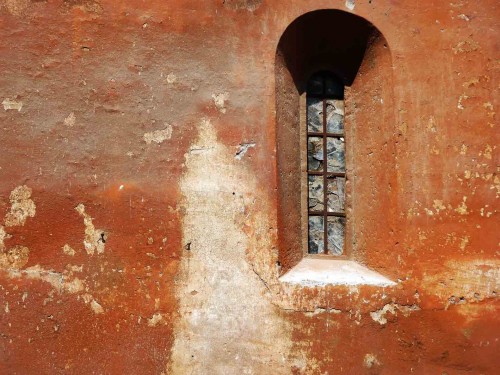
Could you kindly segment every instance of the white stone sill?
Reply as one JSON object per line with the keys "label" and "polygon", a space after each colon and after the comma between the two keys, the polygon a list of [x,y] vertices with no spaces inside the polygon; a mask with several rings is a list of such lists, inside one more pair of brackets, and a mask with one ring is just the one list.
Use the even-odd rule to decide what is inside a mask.
{"label": "white stone sill", "polygon": [[355,286],[364,285],[379,286],[383,287],[396,285],[396,283],[382,275],[354,261],[348,260],[323,259],[304,257],[298,264],[285,274],[279,278],[280,282],[312,287],[317,286],[336,285]]}

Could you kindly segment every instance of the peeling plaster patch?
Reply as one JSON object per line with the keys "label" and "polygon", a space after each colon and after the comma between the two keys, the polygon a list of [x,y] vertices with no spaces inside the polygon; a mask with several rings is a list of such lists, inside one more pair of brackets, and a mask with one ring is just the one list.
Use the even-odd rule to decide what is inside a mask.
{"label": "peeling plaster patch", "polygon": [[376,365],[380,365],[380,363],[377,358],[374,354],[369,353],[364,356],[364,366],[367,368],[371,368]]}
{"label": "peeling plaster patch", "polygon": [[218,108],[221,113],[225,114],[226,112],[225,103],[229,98],[229,93],[227,92],[223,92],[225,93],[213,94],[212,96],[215,106]]}
{"label": "peeling plaster patch", "polygon": [[469,147],[465,144],[463,144],[461,145],[460,154],[462,155],[466,155],[468,148]]}
{"label": "peeling plaster patch", "polygon": [[160,144],[164,141],[170,139],[171,139],[172,133],[172,126],[168,124],[165,124],[167,128],[160,130],[156,130],[152,132],[146,133],[143,135],[144,140],[147,144],[151,144],[153,142]]}
{"label": "peeling plaster patch", "polygon": [[23,102],[22,101],[12,100],[9,98],[5,98],[2,103],[4,110],[16,110],[19,112],[20,112],[23,106]]}
{"label": "peeling plaster patch", "polygon": [[455,210],[457,212],[461,215],[466,215],[469,213],[467,207],[466,203],[467,197],[466,198],[464,195],[463,200],[461,203]]}
{"label": "peeling plaster patch", "polygon": [[5,239],[11,238],[10,237],[10,235],[6,233],[4,228],[1,224],[0,227],[0,251],[2,251],[5,249],[5,245],[4,243]]}
{"label": "peeling plaster patch", "polygon": [[7,302],[4,309],[5,313],[10,313],[10,310],[8,302]]}
{"label": "peeling plaster patch", "polygon": [[401,305],[393,303],[389,303],[391,304],[386,304],[383,308],[376,311],[370,312],[370,315],[372,319],[382,325],[387,323],[386,313],[390,313],[393,315],[397,315],[397,310],[403,313],[406,318],[412,311],[416,311],[421,310],[419,306],[414,304],[409,306],[405,305]]}
{"label": "peeling plaster patch", "polygon": [[171,73],[167,75],[166,79],[168,84],[174,84],[177,80],[177,78],[175,74]]}
{"label": "peeling plaster patch", "polygon": [[13,278],[16,277],[18,278],[23,276],[29,279],[34,279],[41,280],[50,284],[60,293],[65,292],[72,294],[80,292],[84,290],[84,284],[80,279],[76,278],[70,281],[66,280],[66,275],[53,271],[48,271],[42,268],[38,265],[22,270],[9,270],[9,276]]}
{"label": "peeling plaster patch", "polygon": [[422,289],[431,294],[440,298],[446,309],[454,300],[463,301],[460,303],[473,303],[481,301],[488,298],[497,298],[497,293],[500,288],[500,262],[492,259],[478,259],[470,261],[449,261],[442,265],[440,273],[431,272],[424,275],[421,285]]}
{"label": "peeling plaster patch", "polygon": [[66,126],[73,127],[75,125],[76,121],[76,117],[74,113],[72,112],[64,119],[64,123]]}
{"label": "peeling plaster patch", "polygon": [[67,244],[65,244],[62,249],[62,250],[65,254],[70,256],[74,256],[76,252],[74,252],[76,251]]}
{"label": "peeling plaster patch", "polygon": [[16,246],[5,252],[0,252],[0,269],[19,269],[23,267],[27,264],[29,257],[30,252],[28,248],[24,246]]}
{"label": "peeling plaster patch", "polygon": [[460,14],[459,16],[458,14],[458,18],[464,20],[468,22],[469,20],[470,22],[470,18],[466,15],[464,14]]}
{"label": "peeling plaster patch", "polygon": [[434,200],[433,204],[433,208],[435,209],[437,214],[439,214],[439,213],[442,209],[443,211],[446,210],[446,206],[444,205],[442,200]]}
{"label": "peeling plaster patch", "polygon": [[79,204],[75,209],[84,219],[85,231],[85,237],[83,242],[88,255],[93,255],[96,250],[98,254],[104,253],[106,237],[104,230],[96,230],[93,224],[92,217],[85,212],[85,207],[83,204]]}
{"label": "peeling plaster patch", "polygon": [[181,180],[180,187],[183,194],[183,205],[186,209],[182,223],[183,243],[191,243],[189,250],[184,250],[180,267],[177,294],[179,301],[180,318],[175,321],[170,374],[267,374],[271,368],[272,373],[278,375],[291,373],[288,360],[291,347],[291,327],[262,294],[266,288],[247,261],[249,238],[243,231],[239,222],[245,219],[245,200],[226,199],[236,190],[250,199],[258,188],[256,179],[234,159],[234,150],[218,142],[215,129],[208,119],[200,123],[198,140],[194,143],[206,151],[200,154],[186,153],[186,171]]}
{"label": "peeling plaster patch", "polygon": [[11,210],[5,215],[5,223],[4,223],[6,227],[19,226],[23,226],[25,222],[28,217],[34,217],[36,212],[36,207],[34,202],[30,198],[33,191],[25,185],[15,188],[10,194]]}
{"label": "peeling plaster patch", "polygon": [[467,236],[463,236],[465,237],[461,238],[461,241],[459,246],[462,251],[464,250],[469,242],[469,237]]}
{"label": "peeling plaster patch", "polygon": [[262,3],[263,0],[222,0],[223,6],[235,10],[243,10],[245,9],[249,11],[254,11],[258,8],[259,8]]}
{"label": "peeling plaster patch", "polygon": [[469,98],[470,97],[464,94],[463,94],[461,95],[460,95],[457,106],[458,109],[464,110],[465,108],[463,104],[463,101]]}
{"label": "peeling plaster patch", "polygon": [[479,44],[470,38],[469,40],[459,42],[456,46],[452,48],[455,54],[472,52],[478,50],[479,48]]}
{"label": "peeling plaster patch", "polygon": [[355,6],[355,0],[347,0],[345,1],[345,5],[350,11],[354,10]]}
{"label": "peeling plaster patch", "polygon": [[246,153],[250,148],[254,148],[256,145],[256,143],[243,143],[239,145],[239,148],[235,155],[235,159],[237,160],[241,160]]}
{"label": "peeling plaster patch", "polygon": [[487,144],[484,151],[483,151],[478,155],[485,157],[487,159],[491,160],[492,158],[492,154],[493,148],[488,144]]}
{"label": "peeling plaster patch", "polygon": [[102,314],[104,311],[103,307],[94,299],[93,299],[90,304],[91,308],[95,314]]}
{"label": "peeling plaster patch", "polygon": [[153,315],[149,320],[148,318],[148,323],[147,323],[149,327],[154,327],[161,323],[163,321],[163,317],[162,314],[157,312],[158,313],[153,314]]}

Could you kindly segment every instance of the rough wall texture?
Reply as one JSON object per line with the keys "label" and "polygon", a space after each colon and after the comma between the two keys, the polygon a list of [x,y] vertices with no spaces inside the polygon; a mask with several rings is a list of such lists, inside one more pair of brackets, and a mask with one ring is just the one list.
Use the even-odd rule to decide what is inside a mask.
{"label": "rough wall texture", "polygon": [[[0,0],[0,315],[0,374],[165,373],[328,374],[431,374],[494,373],[499,366],[498,272],[498,198],[500,191],[497,110],[499,6],[495,0],[470,1],[320,0],[279,0],[61,1]],[[303,13],[326,8],[355,13],[371,22],[383,33],[392,54],[392,102],[381,102],[387,82],[380,90],[361,89],[371,82],[369,58],[361,69],[367,73],[354,82],[352,102],[365,109],[347,109],[350,122],[363,125],[363,117],[380,110],[388,121],[367,142],[366,159],[372,152],[387,155],[392,171],[379,179],[390,192],[384,206],[374,201],[361,215],[365,226],[375,229],[381,215],[389,214],[390,236],[373,238],[374,252],[365,232],[359,259],[383,269],[398,285],[390,288],[335,286],[308,288],[280,284],[277,198],[275,65],[277,44],[286,27]],[[377,175],[364,189],[377,188]]]}

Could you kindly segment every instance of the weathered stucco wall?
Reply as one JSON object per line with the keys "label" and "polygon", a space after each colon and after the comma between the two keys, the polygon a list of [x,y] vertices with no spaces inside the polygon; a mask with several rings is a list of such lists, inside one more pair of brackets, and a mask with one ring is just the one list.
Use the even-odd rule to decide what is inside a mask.
{"label": "weathered stucco wall", "polygon": [[[500,191],[497,110],[499,6],[495,0],[470,1],[320,0],[203,0],[135,1],[51,0],[0,0],[0,374],[102,373],[153,374],[311,374],[494,373],[499,364],[498,271],[498,198]],[[307,288],[280,283],[280,242],[278,232],[278,173],[276,162],[276,49],[283,31],[299,16],[316,9],[337,9],[362,16],[380,30],[389,46],[391,62],[368,55],[351,90],[346,116],[360,133],[381,112],[380,130],[370,126],[363,160],[381,154],[375,169],[381,170],[387,160],[387,174],[368,176],[369,168],[357,170],[368,182],[361,191],[384,200],[368,202],[357,218],[367,230],[358,235],[363,250],[353,256],[391,277],[397,285],[389,288],[337,286]],[[382,216],[389,227],[388,235],[370,239]],[[372,73],[383,66],[391,70],[390,79],[379,83]]]}

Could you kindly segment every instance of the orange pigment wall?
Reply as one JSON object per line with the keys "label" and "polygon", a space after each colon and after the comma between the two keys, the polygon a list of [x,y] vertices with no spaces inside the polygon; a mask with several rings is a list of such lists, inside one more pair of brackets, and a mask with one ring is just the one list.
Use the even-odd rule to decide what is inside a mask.
{"label": "orange pigment wall", "polygon": [[[497,1],[295,0],[170,0],[164,1],[0,0],[0,374],[495,374],[500,365],[498,303],[499,272],[498,198],[500,191],[497,111],[499,9]],[[360,250],[355,258],[395,280],[396,287],[339,286],[307,287],[280,283],[282,246],[278,232],[278,173],[276,158],[276,49],[283,31],[299,16],[317,9],[337,9],[363,17],[379,29],[388,45],[391,60],[377,58],[377,48],[364,62],[347,98],[347,120],[369,133],[365,151],[359,144],[354,160],[381,154],[375,169],[389,168],[387,174],[372,174],[365,166],[357,172],[368,182],[359,189],[375,200],[356,203],[359,225],[367,229],[356,234]],[[381,84],[372,73],[382,68],[391,70],[390,78]],[[384,123],[379,132],[373,119],[379,112]],[[374,229],[381,223],[388,226],[386,236]]]}

